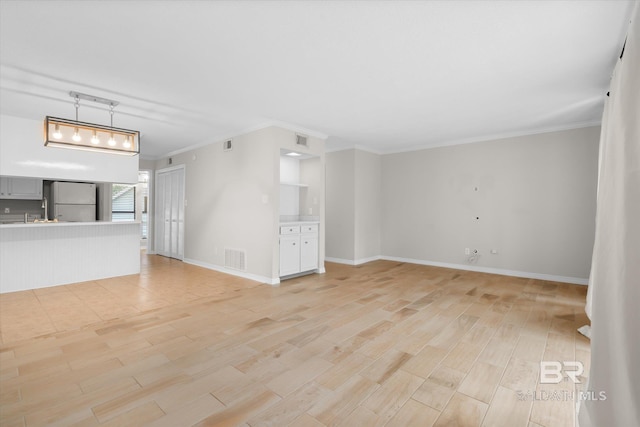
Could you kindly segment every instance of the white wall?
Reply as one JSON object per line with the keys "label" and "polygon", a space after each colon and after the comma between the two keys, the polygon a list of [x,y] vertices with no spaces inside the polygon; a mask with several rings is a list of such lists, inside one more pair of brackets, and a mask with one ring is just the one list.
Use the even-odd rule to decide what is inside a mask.
{"label": "white wall", "polygon": [[[380,156],[358,150],[336,152],[327,154],[328,257],[355,263],[378,257],[517,275],[585,283],[588,276],[594,237],[596,177],[599,127],[578,129]],[[478,249],[480,256],[474,263],[465,255],[464,248]],[[380,239],[379,251],[375,253],[378,235]],[[380,174],[376,162],[381,161]],[[380,192],[374,192],[380,182]]]}
{"label": "white wall", "polygon": [[0,175],[43,178],[52,179],[100,182],[136,183],[138,178],[138,156],[127,156],[105,153],[92,152],[44,146],[43,121],[33,120],[0,114]]}
{"label": "white wall", "polygon": [[327,258],[347,260],[355,260],[355,246],[354,242],[355,230],[355,188],[354,183],[355,177],[354,172],[355,150],[346,150],[335,152],[327,153],[326,168],[326,201],[327,209],[326,232],[327,239],[326,248],[326,254]]}
{"label": "white wall", "polygon": [[[211,268],[224,270],[224,248],[239,249],[246,252],[247,268],[244,272],[228,271],[270,283],[278,283],[279,255],[278,237],[280,177],[280,148],[295,149],[295,133],[281,128],[270,127],[232,138],[233,150],[223,151],[222,141],[172,156],[172,165],[186,164],[185,187],[187,204],[185,208],[185,260]],[[308,151],[321,157],[324,163],[324,141],[310,137]],[[162,159],[156,162],[156,170],[168,166],[168,159]],[[324,217],[324,200],[322,200],[321,222]],[[324,248],[324,234],[320,233],[321,244]]]}

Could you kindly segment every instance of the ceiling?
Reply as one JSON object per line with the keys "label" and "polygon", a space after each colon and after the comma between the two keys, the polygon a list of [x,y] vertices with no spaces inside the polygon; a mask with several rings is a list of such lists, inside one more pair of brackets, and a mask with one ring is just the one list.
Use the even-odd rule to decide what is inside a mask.
{"label": "ceiling", "polygon": [[[329,150],[356,146],[383,153],[599,124],[610,75],[622,48],[633,1],[410,1],[406,2],[268,1],[5,1],[0,1],[0,113],[41,120],[46,115],[75,118],[71,90],[120,101],[115,110],[114,126],[142,131],[142,157],[156,158],[181,149],[217,141],[269,125],[280,125],[304,133],[327,138]],[[104,105],[81,102],[79,120],[107,124],[110,116]]]}

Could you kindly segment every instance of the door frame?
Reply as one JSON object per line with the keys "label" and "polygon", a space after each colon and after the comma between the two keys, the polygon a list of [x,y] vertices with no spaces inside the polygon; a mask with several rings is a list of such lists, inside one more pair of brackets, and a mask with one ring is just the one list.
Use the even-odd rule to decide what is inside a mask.
{"label": "door frame", "polygon": [[155,243],[154,239],[155,231],[155,187],[154,183],[155,179],[155,170],[140,168],[138,172],[147,172],[148,174],[147,192],[148,196],[147,215],[147,235],[146,250],[147,254],[155,254]]}
{"label": "door frame", "polygon": [[[171,166],[156,170],[154,177],[154,191],[153,189],[155,211],[153,216],[154,218],[154,253],[161,255],[159,252],[157,247],[158,243],[158,239],[156,239],[157,235],[155,227],[159,224],[161,224],[157,217],[164,209],[164,207],[160,208],[158,205],[160,199],[157,194],[159,181],[158,176],[163,173],[167,173],[181,170],[183,175],[182,184],[182,192],[184,209],[183,213],[186,212],[186,165],[181,164],[179,165]],[[183,215],[183,233],[180,233],[179,239],[183,249],[183,252],[180,258],[170,258],[184,260],[184,249],[185,247],[184,230],[186,230],[186,215]]]}

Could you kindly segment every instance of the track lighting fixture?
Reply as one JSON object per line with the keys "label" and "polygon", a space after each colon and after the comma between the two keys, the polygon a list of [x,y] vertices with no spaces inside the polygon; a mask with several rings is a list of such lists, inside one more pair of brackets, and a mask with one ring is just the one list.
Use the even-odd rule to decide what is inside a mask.
{"label": "track lighting fixture", "polygon": [[[119,102],[71,91],[70,95],[75,99],[74,105],[76,110],[75,120],[64,119],[47,116],[45,120],[45,146],[104,152],[127,155],[137,155],[140,151],[139,139],[140,139],[139,131],[117,128],[113,126],[114,109]],[[78,112],[81,99],[108,105],[110,117],[110,126],[101,125],[82,122],[78,121]],[[103,141],[107,141],[106,145]]]}

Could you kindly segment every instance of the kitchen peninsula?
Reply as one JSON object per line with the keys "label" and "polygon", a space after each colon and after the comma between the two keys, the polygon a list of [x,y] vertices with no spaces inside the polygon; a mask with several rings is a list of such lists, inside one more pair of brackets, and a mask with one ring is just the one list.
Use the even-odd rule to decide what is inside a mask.
{"label": "kitchen peninsula", "polygon": [[[33,222],[34,219],[55,218],[72,221],[87,221],[84,215],[74,218],[62,207],[56,215],[56,196],[49,193],[55,181],[82,183],[137,183],[139,160],[137,156],[123,156],[47,146],[43,144],[42,120],[3,115],[0,130],[0,185],[1,222],[14,222],[0,225],[0,293],[41,288],[140,273],[140,224],[134,221],[124,222],[97,221],[85,222]],[[28,223],[15,223],[23,218],[28,213]],[[45,215],[45,202],[48,202],[49,215]],[[68,200],[62,204],[80,202]],[[107,218],[98,214],[95,218]],[[83,204],[92,204],[84,200]]]}
{"label": "kitchen peninsula", "polygon": [[57,222],[4,224],[0,226],[0,293],[33,289],[140,273],[140,225],[139,221],[107,222],[97,222]]}

